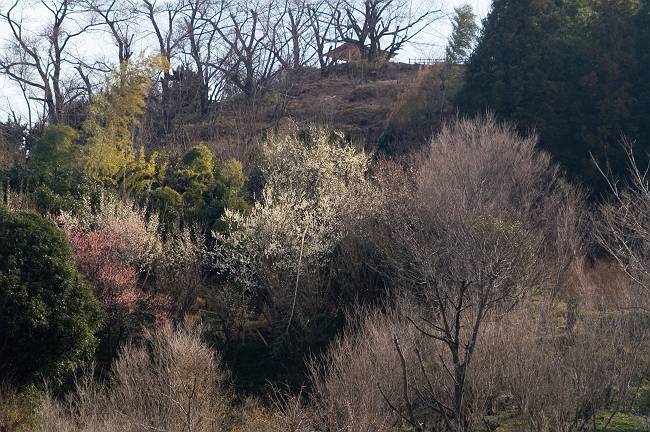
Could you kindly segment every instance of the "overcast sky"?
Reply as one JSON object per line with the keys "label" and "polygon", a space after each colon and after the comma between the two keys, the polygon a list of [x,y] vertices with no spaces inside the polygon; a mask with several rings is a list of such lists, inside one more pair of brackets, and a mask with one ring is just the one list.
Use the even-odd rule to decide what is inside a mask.
{"label": "overcast sky", "polygon": [[[403,49],[396,60],[406,62],[410,58],[441,58],[451,30],[451,25],[449,19],[443,19],[434,23],[427,31],[420,34],[414,44]],[[116,58],[115,54],[106,50],[116,50],[108,33],[98,31],[88,36],[84,35],[77,43],[74,49],[84,56]],[[4,119],[10,111],[9,106],[21,115],[25,115],[26,109],[23,99],[15,85],[8,80],[0,77],[0,118]],[[449,14],[453,13],[453,8],[465,4],[470,4],[473,8],[479,19],[484,18],[489,11],[491,0],[432,0],[440,2],[444,11]],[[23,18],[26,27],[36,28],[44,15],[37,7],[24,11]],[[8,36],[8,29],[0,24],[0,49],[4,49],[3,37]],[[8,8],[11,0],[0,0],[0,9],[4,11]],[[143,29],[139,34],[148,34],[148,29]]]}

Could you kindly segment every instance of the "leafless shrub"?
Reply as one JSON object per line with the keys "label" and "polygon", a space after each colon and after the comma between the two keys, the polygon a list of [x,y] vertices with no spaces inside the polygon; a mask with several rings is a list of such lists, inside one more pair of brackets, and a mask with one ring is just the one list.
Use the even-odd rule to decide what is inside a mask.
{"label": "leafless shrub", "polygon": [[644,329],[648,321],[638,315],[611,309],[605,312],[591,309],[589,299],[582,297],[580,303],[582,311],[578,315],[575,326],[564,331],[558,327],[548,325],[551,320],[541,318],[549,309],[532,306],[489,325],[484,339],[491,350],[499,353],[497,376],[532,431],[570,431],[591,430],[597,413],[607,410],[612,416],[617,412],[630,408],[633,388],[639,384],[647,368],[646,335]]}
{"label": "leafless shrub", "polygon": [[310,366],[314,388],[313,400],[314,420],[317,430],[361,431],[387,431],[392,429],[400,420],[398,415],[388,405],[382,393],[401,408],[403,395],[402,378],[400,374],[400,359],[395,347],[394,337],[399,335],[399,342],[407,358],[407,369],[414,374],[408,376],[409,384],[408,397],[412,399],[415,395],[411,381],[415,378],[417,362],[414,349],[417,341],[423,338],[421,334],[394,310],[386,314],[376,311],[366,313],[355,326],[349,328],[344,336],[335,342],[324,358],[313,361]]}
{"label": "leafless shrub", "polygon": [[[482,408],[479,395],[469,396],[474,352],[480,341],[482,325],[493,317],[509,312],[524,298],[534,292],[552,296],[566,295],[565,291],[572,263],[581,257],[584,240],[581,223],[583,218],[582,195],[563,181],[548,156],[535,150],[536,137],[521,138],[510,126],[497,123],[490,115],[483,119],[459,120],[447,126],[432,140],[430,148],[419,157],[413,183],[401,188],[411,194],[387,196],[384,211],[377,214],[377,248],[383,251],[388,271],[394,284],[426,306],[407,318],[428,338],[438,354],[428,359],[422,351],[423,363],[445,391],[441,392],[432,382],[427,394],[447,430],[466,430]],[[411,418],[408,409],[400,414]],[[416,427],[416,420],[410,419],[411,426]]]}
{"label": "leafless shrub", "polygon": [[313,432],[314,428],[314,424],[311,413],[305,404],[303,391],[293,394],[276,389],[273,401],[273,413],[271,417],[271,427],[270,431],[277,432]]}
{"label": "leafless shrub", "polygon": [[[423,307],[403,298],[397,307],[384,312],[373,311],[361,314],[359,320],[334,344],[326,355],[310,364],[314,388],[310,409],[313,427],[317,430],[364,431],[382,432],[395,430],[398,425],[410,423],[414,430],[444,430],[445,425],[440,416],[440,405],[437,401],[444,401],[449,391],[449,372],[437,359],[449,361],[451,356],[442,344],[433,343],[404,317],[420,314]],[[499,372],[501,357],[482,335],[475,354],[475,366],[467,371],[465,393],[466,403],[473,406],[477,414],[475,421],[480,421],[498,395],[505,390]]]}
{"label": "leafless shrub", "polygon": [[624,141],[623,146],[627,153],[630,182],[622,187],[617,182],[610,174],[601,171],[608,181],[613,195],[611,201],[602,204],[592,219],[595,229],[595,237],[598,242],[615,260],[623,271],[632,279],[636,293],[632,306],[648,309],[647,298],[647,292],[650,285],[650,187],[648,183],[648,170],[640,167],[635,158],[632,144]]}
{"label": "leafless shrub", "polygon": [[200,328],[187,323],[175,330],[168,324],[155,331],[146,333],[144,347],[126,346],[112,368],[112,382],[108,388],[103,388],[89,377],[79,382],[75,391],[62,403],[50,397],[46,397],[39,409],[41,425],[39,430],[57,432],[96,431],[100,432],[158,430],[168,430],[209,431],[220,430],[226,414],[228,394],[223,387],[224,374],[213,351],[200,341]]}
{"label": "leafless shrub", "polygon": [[239,410],[241,414],[238,422],[232,427],[232,432],[246,432],[250,431],[269,432],[273,432],[273,412],[263,405],[256,399],[249,398],[242,404]]}
{"label": "leafless shrub", "polygon": [[314,432],[311,420],[311,410],[306,407],[303,400],[303,394],[292,395],[287,392],[275,389],[274,395],[271,399],[270,404],[265,405],[261,404],[258,400],[249,398],[238,409],[239,417],[230,431],[235,432],[247,432],[251,431],[266,432]]}
{"label": "leafless shrub", "polygon": [[[648,365],[645,329],[648,321],[643,316],[610,308],[606,311],[594,309],[591,288],[580,291],[578,315],[574,327],[563,325],[569,316],[560,303],[551,308],[540,298],[526,302],[509,314],[489,316],[482,325],[473,354],[472,367],[467,369],[463,399],[469,407],[467,422],[474,427],[484,426],[491,431],[497,426],[489,416],[505,408],[513,409],[531,431],[579,431],[591,428],[597,413],[607,412],[612,415],[630,408],[634,390],[643,377]],[[367,431],[388,431],[403,423],[415,423],[414,430],[449,430],[441,416],[441,404],[446,405],[453,383],[450,352],[443,343],[433,341],[409,323],[405,316],[416,315],[423,306],[401,301],[400,307],[386,312],[370,312],[320,359],[311,365],[314,387],[312,405],[304,407],[314,430]]]}
{"label": "leafless shrub", "polygon": [[639,289],[634,282],[620,267],[615,261],[602,259],[596,261],[591,265],[587,265],[583,266],[583,271],[577,276],[580,276],[579,286],[584,290],[586,289],[590,290],[590,304],[592,308],[602,312],[612,308],[617,309],[625,309],[638,302],[639,298]]}
{"label": "leafless shrub", "polygon": [[200,230],[195,230],[199,238],[192,239],[189,231],[185,230],[179,235],[174,237],[163,244],[161,257],[155,268],[156,290],[172,299],[171,308],[172,318],[177,322],[181,321],[185,316],[191,312],[196,305],[198,296],[205,284],[205,267],[208,254],[205,247],[205,239],[199,234]]}

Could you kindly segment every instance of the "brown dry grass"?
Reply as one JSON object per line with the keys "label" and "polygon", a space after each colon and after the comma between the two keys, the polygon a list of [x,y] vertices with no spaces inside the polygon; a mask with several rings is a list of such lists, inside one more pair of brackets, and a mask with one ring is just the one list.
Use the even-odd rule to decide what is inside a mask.
{"label": "brown dry grass", "polygon": [[389,63],[382,69],[361,75],[358,70],[350,70],[343,65],[327,77],[322,77],[315,68],[305,68],[297,75],[283,81],[257,101],[252,102],[238,99],[216,104],[210,117],[200,122],[182,126],[176,135],[174,148],[167,150],[173,152],[181,152],[200,142],[207,145],[218,154],[243,161],[245,166],[249,166],[254,159],[259,141],[270,130],[281,128],[288,122],[325,124],[345,133],[355,142],[364,147],[374,149],[395,108],[407,94],[413,94],[412,87],[423,74],[420,66],[396,63]]}

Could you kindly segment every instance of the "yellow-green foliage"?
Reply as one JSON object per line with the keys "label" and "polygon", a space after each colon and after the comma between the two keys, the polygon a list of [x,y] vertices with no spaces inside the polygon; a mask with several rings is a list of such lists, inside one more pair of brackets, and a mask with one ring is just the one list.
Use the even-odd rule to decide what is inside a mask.
{"label": "yellow-green foliage", "polygon": [[175,189],[182,191],[192,191],[196,192],[201,191],[213,183],[214,179],[213,171],[215,166],[212,152],[204,145],[197,145],[188,151],[183,157],[174,174],[175,180],[177,184]]}
{"label": "yellow-green foliage", "polygon": [[134,153],[132,141],[132,135],[135,127],[139,125],[141,115],[145,105],[145,100],[152,83],[152,78],[155,72],[169,65],[158,57],[153,57],[137,62],[128,62],[120,66],[119,71],[114,71],[108,81],[106,90],[94,98],[91,105],[88,117],[83,127],[84,133],[88,136],[87,151],[85,161],[88,172],[95,177],[109,184],[114,183],[120,178],[124,176],[127,166],[134,161]]}
{"label": "yellow-green foliage", "polygon": [[154,182],[161,179],[161,173],[164,178],[164,171],[166,167],[164,164],[159,162],[159,155],[156,151],[146,155],[142,146],[138,151],[136,157],[129,164],[126,169],[126,174],[124,179],[127,189],[135,194],[139,194],[147,191],[151,189]]}
{"label": "yellow-green foliage", "polygon": [[[612,432],[643,432],[648,430],[648,426],[649,424],[645,417],[627,413],[617,413],[612,416],[610,413],[604,412],[596,418],[596,430],[606,430]],[[608,427],[605,429],[605,424]]]}
{"label": "yellow-green foliage", "polygon": [[28,432],[33,430],[37,423],[37,418],[35,413],[39,395],[31,386],[19,392],[7,385],[0,385],[0,431],[7,432]]}
{"label": "yellow-green foliage", "polygon": [[244,173],[242,163],[236,159],[231,159],[219,164],[216,168],[217,174],[215,180],[215,191],[217,195],[222,197],[224,208],[237,209],[241,211],[249,209],[250,205],[244,196],[246,177]]}

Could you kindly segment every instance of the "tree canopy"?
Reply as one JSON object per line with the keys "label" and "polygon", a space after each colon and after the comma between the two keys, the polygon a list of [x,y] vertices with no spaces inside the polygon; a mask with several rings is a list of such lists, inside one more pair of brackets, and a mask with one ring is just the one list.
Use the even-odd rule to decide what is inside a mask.
{"label": "tree canopy", "polygon": [[647,9],[646,1],[641,8],[638,0],[555,1],[551,0],[496,0],[490,13],[484,22],[483,35],[468,64],[465,86],[459,97],[461,108],[466,114],[491,110],[501,117],[514,121],[521,132],[537,130],[540,136],[540,145],[557,159],[570,176],[600,192],[605,186],[592,161],[592,157],[602,162],[606,161],[617,174],[624,175],[624,161],[618,143],[622,135],[638,141],[640,151],[648,146],[648,135],[643,133],[642,112],[648,112],[648,105],[640,104],[637,91],[646,85],[639,73],[648,48],[639,39],[647,27],[643,26],[643,8]]}

